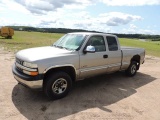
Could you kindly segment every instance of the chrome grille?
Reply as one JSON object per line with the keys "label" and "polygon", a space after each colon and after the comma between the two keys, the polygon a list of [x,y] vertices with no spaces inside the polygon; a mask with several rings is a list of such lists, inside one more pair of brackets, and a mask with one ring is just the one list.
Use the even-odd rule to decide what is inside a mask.
{"label": "chrome grille", "polygon": [[23,62],[25,62],[21,60],[17,58],[16,58],[16,62],[22,65],[23,65]]}
{"label": "chrome grille", "polygon": [[[17,58],[16,59],[16,63],[21,64],[19,65],[23,65],[23,62],[25,62]],[[24,70],[16,65],[16,68],[20,71],[22,72]]]}

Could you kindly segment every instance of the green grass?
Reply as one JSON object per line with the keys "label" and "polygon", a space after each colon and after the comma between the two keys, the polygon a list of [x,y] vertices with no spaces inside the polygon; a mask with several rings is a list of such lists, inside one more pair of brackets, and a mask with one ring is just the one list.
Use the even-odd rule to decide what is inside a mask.
{"label": "green grass", "polygon": [[147,55],[151,55],[155,56],[160,57],[160,41],[158,42],[146,41],[144,42],[137,39],[130,39],[124,38],[120,38],[120,44],[123,46],[127,46],[138,47],[145,48],[146,52]]}
{"label": "green grass", "polygon": [[[44,46],[48,46],[52,44],[62,36],[64,34],[51,33],[47,33],[33,32],[15,31],[15,36],[14,34],[13,39],[5,39],[1,37],[0,38],[0,47],[4,47],[7,51],[8,50],[15,52],[22,49],[35,47]],[[145,48],[146,50],[146,54],[155,56],[160,57],[160,41],[158,42],[147,41],[145,42],[137,40],[139,39],[134,39],[120,38],[120,44],[123,46],[127,46],[138,47]]]}
{"label": "green grass", "polygon": [[15,32],[15,36],[14,34],[13,39],[5,39],[1,37],[0,38],[0,46],[3,47],[8,50],[14,51],[14,52],[22,49],[35,47],[44,46],[48,46],[52,44],[62,36],[63,34],[52,33],[48,33],[32,32],[16,31]]}

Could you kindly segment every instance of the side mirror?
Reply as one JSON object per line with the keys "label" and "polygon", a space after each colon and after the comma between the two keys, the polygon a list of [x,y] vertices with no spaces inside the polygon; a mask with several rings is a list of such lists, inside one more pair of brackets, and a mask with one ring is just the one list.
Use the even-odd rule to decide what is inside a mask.
{"label": "side mirror", "polygon": [[96,51],[94,46],[87,46],[85,50],[84,49],[84,53],[88,53],[86,52],[90,53],[94,53]]}

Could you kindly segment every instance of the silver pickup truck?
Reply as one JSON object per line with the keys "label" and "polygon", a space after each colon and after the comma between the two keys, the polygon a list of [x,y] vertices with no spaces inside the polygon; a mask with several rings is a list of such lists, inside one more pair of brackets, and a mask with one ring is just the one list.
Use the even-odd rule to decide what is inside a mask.
{"label": "silver pickup truck", "polygon": [[117,36],[108,34],[98,33],[78,32],[80,33],[69,33],[60,38],[60,39],[51,46],[34,48],[27,49],[19,51],[16,55],[16,59],[15,63],[12,68],[13,73],[16,80],[23,85],[29,87],[33,89],[42,89],[47,96],[51,99],[57,99],[62,98],[66,96],[70,90],[73,82],[78,80],[82,80],[86,78],[102,74],[110,73],[118,71],[122,71],[125,70],[127,76],[134,76],[139,68],[140,68],[140,64],[144,63],[145,51],[144,49],[140,48],[125,47],[121,47],[119,42]]}

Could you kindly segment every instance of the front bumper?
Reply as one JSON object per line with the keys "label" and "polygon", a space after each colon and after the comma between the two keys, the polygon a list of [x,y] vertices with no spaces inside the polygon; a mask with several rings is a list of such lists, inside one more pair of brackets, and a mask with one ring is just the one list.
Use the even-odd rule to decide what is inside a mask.
{"label": "front bumper", "polygon": [[32,89],[42,89],[43,85],[43,76],[45,75],[38,74],[40,75],[34,76],[30,76],[23,73],[18,70],[17,69],[15,65],[15,63],[12,68],[12,70],[14,77],[17,81],[23,85],[28,87]]}

